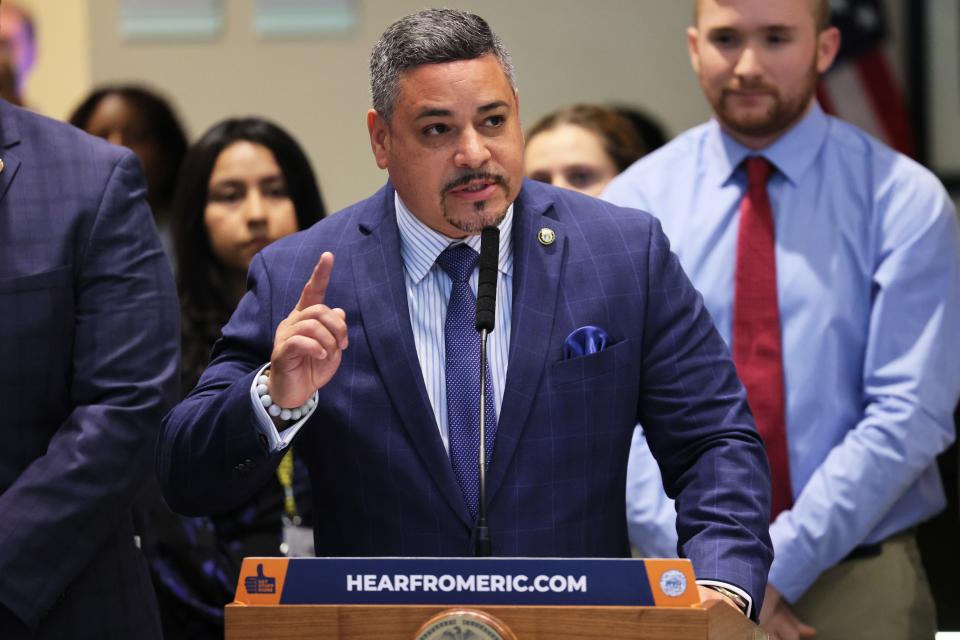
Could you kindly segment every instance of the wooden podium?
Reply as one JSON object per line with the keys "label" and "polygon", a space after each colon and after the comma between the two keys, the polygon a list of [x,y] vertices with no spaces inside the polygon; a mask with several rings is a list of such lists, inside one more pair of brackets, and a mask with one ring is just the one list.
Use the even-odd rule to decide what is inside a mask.
{"label": "wooden podium", "polygon": [[[304,559],[249,558],[244,561],[235,601],[226,607],[226,640],[313,640],[318,638],[372,640],[533,640],[537,639],[760,640],[768,637],[762,630],[726,604],[715,601],[700,606],[689,560],[562,560],[516,559],[494,559],[400,559],[396,558]],[[563,587],[564,577],[574,588],[567,592],[552,587]],[[454,587],[473,586],[474,591]],[[642,602],[632,606],[624,601]]]}

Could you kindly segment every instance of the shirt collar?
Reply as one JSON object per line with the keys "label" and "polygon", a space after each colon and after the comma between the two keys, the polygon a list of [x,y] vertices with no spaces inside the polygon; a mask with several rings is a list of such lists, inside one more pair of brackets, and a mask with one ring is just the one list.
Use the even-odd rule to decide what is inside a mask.
{"label": "shirt collar", "polygon": [[797,184],[818,155],[827,135],[829,120],[815,100],[808,113],[796,124],[767,147],[759,151],[747,148],[735,140],[724,131],[715,118],[710,121],[708,132],[708,145],[711,150],[712,160],[719,169],[720,185],[728,183],[745,158],[752,155],[761,155],[766,158],[793,184]]}
{"label": "shirt collar", "polygon": [[[400,240],[400,250],[405,269],[415,284],[419,284],[434,265],[439,254],[449,246],[461,241],[446,236],[430,228],[415,216],[395,191],[395,204]],[[512,244],[512,234],[513,204],[511,203],[498,227],[500,231],[498,270],[506,276],[512,276],[513,257]],[[462,241],[479,253],[481,239],[480,235],[471,235]]]}

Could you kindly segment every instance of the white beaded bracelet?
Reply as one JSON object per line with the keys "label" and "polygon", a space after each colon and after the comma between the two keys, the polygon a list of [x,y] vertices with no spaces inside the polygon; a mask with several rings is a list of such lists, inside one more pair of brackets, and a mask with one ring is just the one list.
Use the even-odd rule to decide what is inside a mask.
{"label": "white beaded bracelet", "polygon": [[272,417],[278,417],[282,420],[286,421],[293,420],[299,420],[302,416],[307,415],[317,402],[312,394],[309,399],[302,405],[296,408],[292,409],[283,408],[273,402],[272,398],[268,393],[268,383],[269,377],[266,372],[258,377],[256,391],[263,406]]}

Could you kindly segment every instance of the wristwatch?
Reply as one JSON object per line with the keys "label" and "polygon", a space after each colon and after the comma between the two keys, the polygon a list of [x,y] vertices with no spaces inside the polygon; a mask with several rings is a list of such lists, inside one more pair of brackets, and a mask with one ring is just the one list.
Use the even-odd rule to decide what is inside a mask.
{"label": "wristwatch", "polygon": [[744,597],[735,591],[719,586],[711,584],[704,584],[702,586],[713,590],[729,598],[740,610],[745,615],[747,615],[748,603]]}

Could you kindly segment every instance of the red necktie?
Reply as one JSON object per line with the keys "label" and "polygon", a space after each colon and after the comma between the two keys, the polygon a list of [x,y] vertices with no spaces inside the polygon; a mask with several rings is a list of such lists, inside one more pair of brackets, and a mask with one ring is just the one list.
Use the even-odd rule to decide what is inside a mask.
{"label": "red necktie", "polygon": [[792,500],[785,422],[785,400],[780,323],[777,291],[774,226],[766,185],[774,167],[763,157],[749,157],[746,162],[749,186],[741,202],[735,280],[735,295],[733,315],[733,353],[737,371],[747,391],[748,401],[765,444],[771,469],[772,490],[771,521],[782,511],[790,508]]}

